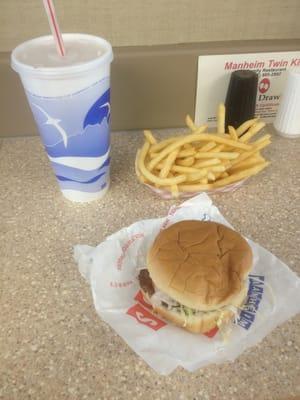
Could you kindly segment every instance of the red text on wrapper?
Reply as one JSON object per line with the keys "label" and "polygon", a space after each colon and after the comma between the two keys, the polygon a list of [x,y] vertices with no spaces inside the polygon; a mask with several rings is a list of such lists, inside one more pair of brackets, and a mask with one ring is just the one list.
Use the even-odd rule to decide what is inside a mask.
{"label": "red text on wrapper", "polygon": [[110,287],[117,288],[125,288],[133,284],[134,282],[130,280],[130,281],[119,282],[117,281],[110,281]]}
{"label": "red text on wrapper", "polygon": [[[144,307],[150,310],[152,309],[152,308],[151,304],[147,303],[145,300],[141,291],[138,291],[134,298],[137,301]],[[216,326],[209,331],[203,334],[206,336],[210,338],[212,338],[217,334],[218,330],[219,330],[217,326]],[[130,315],[132,315],[131,313]],[[151,315],[153,315],[152,313]],[[157,318],[156,316],[155,318]]]}
{"label": "red text on wrapper", "polygon": [[144,234],[142,233],[138,233],[134,235],[122,246],[122,253],[117,260],[117,269],[120,270],[122,269],[122,265],[127,252],[129,248],[136,240],[144,237]]}
{"label": "red text on wrapper", "polygon": [[141,324],[145,325],[150,328],[156,331],[167,325],[164,321],[161,320],[151,313],[146,309],[139,304],[136,304],[127,310],[127,314],[133,317]]}
{"label": "red text on wrapper", "polygon": [[170,209],[166,219],[165,220],[161,227],[161,230],[165,229],[169,224],[171,219],[175,214],[181,207],[182,206],[172,206]]}
{"label": "red text on wrapper", "polygon": [[148,309],[152,309],[152,308],[151,304],[146,302],[141,291],[138,291],[134,298],[137,301],[146,308]]}

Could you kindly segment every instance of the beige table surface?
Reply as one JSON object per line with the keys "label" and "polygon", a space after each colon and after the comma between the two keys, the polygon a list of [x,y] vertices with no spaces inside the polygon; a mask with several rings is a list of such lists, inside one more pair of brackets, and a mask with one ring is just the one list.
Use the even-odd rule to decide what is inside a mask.
{"label": "beige table surface", "polygon": [[[3,139],[0,149],[0,282],[1,286],[0,325],[0,399],[23,399],[223,399],[286,399],[300,394],[300,317],[296,317],[277,328],[258,345],[242,354],[235,362],[221,365],[213,365],[192,374],[180,368],[168,376],[159,376],[140,359],[110,327],[100,320],[94,309],[90,289],[79,273],[72,256],[72,245],[79,243],[95,245],[115,231],[140,219],[164,216],[174,201],[164,201],[155,197],[135,180],[133,162],[136,149],[142,142],[141,132],[121,132],[112,134],[112,180],[111,189],[103,200],[83,205],[74,204],[64,199],[58,189],[46,155],[38,138]],[[274,136],[272,146],[265,150],[266,157],[273,161],[271,166],[236,192],[213,196],[213,200],[230,223],[243,234],[256,241],[287,263],[293,270],[300,274],[300,195],[300,140],[288,140]]]}

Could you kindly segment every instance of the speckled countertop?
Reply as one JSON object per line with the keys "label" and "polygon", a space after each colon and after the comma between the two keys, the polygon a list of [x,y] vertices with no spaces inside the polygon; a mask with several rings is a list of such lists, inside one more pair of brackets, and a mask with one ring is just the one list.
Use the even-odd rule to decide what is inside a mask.
{"label": "speckled countertop", "polygon": [[[81,205],[74,204],[64,199],[60,193],[39,138],[19,138],[3,140],[0,149],[0,275],[1,302],[0,323],[0,397],[6,400],[20,399],[140,399],[246,399],[287,399],[300,394],[300,317],[296,317],[277,328],[258,345],[245,352],[235,362],[207,367],[191,374],[180,368],[167,377],[158,375],[141,360],[110,327],[100,320],[94,309],[90,289],[79,273],[72,256],[72,245],[79,243],[96,245],[108,235],[137,220],[165,215],[173,201],[164,201],[156,198],[135,180],[133,162],[136,149],[142,142],[142,134],[133,132],[112,133],[112,187],[103,200]],[[300,140],[289,140],[274,136],[272,144],[264,153],[272,162],[271,166],[234,193],[214,195],[212,199],[233,226],[272,252],[300,275],[300,189]]]}

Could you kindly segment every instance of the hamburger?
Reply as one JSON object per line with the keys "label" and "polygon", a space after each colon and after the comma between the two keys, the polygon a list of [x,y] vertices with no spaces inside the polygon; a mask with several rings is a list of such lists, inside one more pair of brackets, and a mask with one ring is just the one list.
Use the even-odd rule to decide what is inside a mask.
{"label": "hamburger", "polygon": [[252,251],[246,240],[237,232],[219,223],[208,221],[186,220],[174,224],[159,232],[147,254],[147,268],[140,270],[138,278],[145,301],[152,305],[154,312],[169,321],[191,332],[198,333],[206,333],[231,321],[244,302],[247,295],[247,277],[252,266]]}

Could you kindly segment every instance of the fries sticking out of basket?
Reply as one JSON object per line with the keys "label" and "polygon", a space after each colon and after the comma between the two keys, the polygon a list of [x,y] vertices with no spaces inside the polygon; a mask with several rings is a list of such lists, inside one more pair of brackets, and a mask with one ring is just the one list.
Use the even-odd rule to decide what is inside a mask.
{"label": "fries sticking out of basket", "polygon": [[246,179],[257,174],[270,164],[262,155],[260,151],[271,143],[269,134],[262,135],[259,139],[255,138],[265,127],[265,123],[256,118],[246,121],[236,129],[231,126],[225,127],[225,105],[220,103],[217,114],[217,132],[209,133],[206,125],[197,126],[188,114],[185,120],[189,131],[179,136],[175,136],[159,141],[154,136],[150,130],[144,130],[145,141],[143,147],[138,150],[136,160],[136,171],[139,181],[154,188],[165,191],[175,198],[188,193],[196,193],[204,191],[211,191],[222,188],[226,189],[230,185],[241,182]]}

